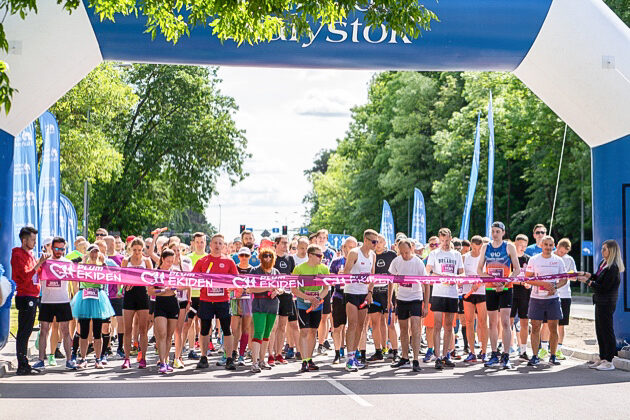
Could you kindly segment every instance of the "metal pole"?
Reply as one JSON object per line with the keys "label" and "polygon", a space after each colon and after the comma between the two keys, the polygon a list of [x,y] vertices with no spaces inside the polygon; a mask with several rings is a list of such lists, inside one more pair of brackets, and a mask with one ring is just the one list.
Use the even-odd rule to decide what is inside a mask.
{"label": "metal pole", "polygon": [[88,234],[88,229],[89,207],[88,184],[88,180],[84,181],[84,186],[83,215],[83,235],[87,240]]}
{"label": "metal pole", "polygon": [[[580,192],[581,198],[581,213],[580,244],[580,271],[584,271],[584,256],[583,251],[584,245],[584,208],[583,185],[583,171],[581,168],[581,179]],[[580,282],[580,292],[584,294],[586,287],[583,282]]]}
{"label": "metal pole", "polygon": [[556,187],[555,189],[554,198],[550,223],[549,234],[552,235],[552,229],[556,202],[558,190],[561,171],[563,156],[566,138],[567,134],[568,124],[565,123],[565,126],[562,146],[560,159],[557,177]]}
{"label": "metal pole", "polygon": [[411,233],[410,228],[410,198],[408,195],[407,217],[408,225],[408,229],[407,236],[409,237]]}

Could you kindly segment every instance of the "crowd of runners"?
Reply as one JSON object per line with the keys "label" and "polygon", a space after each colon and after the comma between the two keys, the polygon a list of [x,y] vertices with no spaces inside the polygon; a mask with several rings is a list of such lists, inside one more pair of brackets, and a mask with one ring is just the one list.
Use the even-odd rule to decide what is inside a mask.
{"label": "crowd of runners", "polygon": [[[532,245],[527,235],[519,234],[511,241],[505,238],[505,225],[494,221],[490,238],[474,235],[469,241],[453,238],[449,229],[444,227],[424,245],[399,233],[389,250],[383,236],[368,228],[361,238],[347,237],[339,250],[329,248],[327,230],[292,238],[282,235],[256,243],[254,232],[244,231],[230,242],[221,234],[194,233],[189,246],[176,236],[164,236],[166,228],[156,229],[150,237],[128,236],[125,240],[102,229],[96,230],[94,244],[79,236],[74,243],[75,250],[67,254],[68,245],[63,237],[46,238],[39,260],[33,254],[38,231],[27,226],[20,231],[22,246],[12,249],[12,277],[17,285],[18,330],[16,339],[17,375],[35,374],[64,358],[67,369],[105,368],[113,359],[123,360],[120,369],[147,368],[147,351],[154,345],[158,373],[165,374],[187,367],[209,369],[211,355],[227,370],[248,369],[256,373],[279,364],[299,363],[299,373],[319,370],[312,356],[330,354],[330,363],[354,372],[374,364],[389,363],[393,369],[409,368],[416,372],[427,366],[440,370],[462,364],[482,363],[487,368],[511,369],[513,359],[521,359],[531,366],[544,362],[557,366],[563,358],[562,343],[571,313],[571,280],[590,282],[588,273],[577,272],[569,239],[554,240],[541,223],[534,227]],[[89,264],[238,275],[247,274],[381,274],[450,277],[454,280],[430,285],[417,282],[385,285],[357,282],[331,288],[323,285],[285,289],[168,288],[109,285],[82,282],[38,281],[38,271],[47,259]],[[29,362],[27,347],[39,312],[38,359]],[[509,282],[458,284],[457,276],[516,278]],[[575,278],[560,278],[554,281],[528,281],[528,277],[565,274],[575,272]],[[375,353],[367,355],[367,343],[374,343]],[[609,366],[601,363],[593,367],[604,371]]]}

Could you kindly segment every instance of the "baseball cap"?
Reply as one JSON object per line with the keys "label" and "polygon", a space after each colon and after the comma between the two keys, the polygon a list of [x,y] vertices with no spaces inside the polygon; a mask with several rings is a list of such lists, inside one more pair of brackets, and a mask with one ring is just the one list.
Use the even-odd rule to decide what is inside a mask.
{"label": "baseball cap", "polygon": [[251,252],[249,248],[245,247],[243,247],[239,249],[238,255],[241,255],[245,254],[249,256],[251,256]]}
{"label": "baseball cap", "polygon": [[232,242],[234,243],[239,242],[237,243],[242,243],[241,237],[235,237]]}
{"label": "baseball cap", "polygon": [[94,250],[99,250],[98,246],[94,244],[93,244],[89,246],[87,250],[88,253],[92,252]]}
{"label": "baseball cap", "polygon": [[502,222],[498,221],[496,221],[492,223],[491,227],[499,228],[505,231],[505,226]]}
{"label": "baseball cap", "polygon": [[128,243],[134,240],[135,238],[135,236],[131,235],[126,238],[126,242]]}
{"label": "baseball cap", "polygon": [[50,236],[46,238],[45,238],[43,242],[42,241],[42,246],[46,246],[52,243],[54,237]]}

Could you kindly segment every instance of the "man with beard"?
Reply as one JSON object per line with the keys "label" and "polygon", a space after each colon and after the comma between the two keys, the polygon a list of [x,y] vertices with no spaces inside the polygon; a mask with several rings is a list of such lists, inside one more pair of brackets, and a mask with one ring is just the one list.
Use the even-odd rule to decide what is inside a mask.
{"label": "man with beard", "polygon": [[[248,230],[244,230],[241,234],[241,238],[242,246],[250,249],[252,255],[249,262],[252,267],[256,267],[260,265],[260,261],[258,257],[258,253],[254,249],[255,240],[253,232]],[[234,260],[235,264],[239,264],[238,255],[234,254],[231,258]]]}

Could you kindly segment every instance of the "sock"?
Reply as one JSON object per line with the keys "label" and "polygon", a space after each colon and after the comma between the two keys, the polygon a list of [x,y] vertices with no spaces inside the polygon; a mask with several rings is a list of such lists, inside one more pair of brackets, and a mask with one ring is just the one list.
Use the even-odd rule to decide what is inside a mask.
{"label": "sock", "polygon": [[526,345],[520,345],[519,348],[521,354],[525,353],[526,351]]}
{"label": "sock", "polygon": [[108,348],[109,343],[110,339],[110,334],[108,333],[106,334],[102,334],[102,347],[101,356],[105,355]]}
{"label": "sock", "polygon": [[124,333],[118,333],[118,349],[119,351],[123,351],[123,343]]}
{"label": "sock", "polygon": [[79,334],[75,332],[75,334],[73,338],[72,350],[72,354],[76,356],[79,346]]}
{"label": "sock", "polygon": [[248,334],[243,334],[241,335],[240,344],[239,355],[242,356],[244,356],[248,342],[249,338]]}
{"label": "sock", "polygon": [[467,349],[469,348],[467,334],[467,330],[466,326],[462,326],[462,331],[464,344],[464,348]]}
{"label": "sock", "polygon": [[335,350],[335,358],[339,359],[340,357],[340,350]]}
{"label": "sock", "polygon": [[360,350],[360,352],[361,358],[365,358],[366,356],[366,350]]}
{"label": "sock", "polygon": [[542,348],[543,348],[548,351],[549,349],[549,342],[547,341],[543,341],[541,342],[542,344]]}
{"label": "sock", "polygon": [[61,343],[57,343],[56,348],[58,351],[60,349]]}
{"label": "sock", "polygon": [[236,350],[235,349],[232,353],[231,357],[232,359],[236,359],[238,358],[238,354]]}
{"label": "sock", "polygon": [[562,347],[562,343],[558,343],[557,348],[557,350],[560,350]]}
{"label": "sock", "polygon": [[375,353],[377,354],[381,354],[382,353],[382,349],[376,349]]}
{"label": "sock", "polygon": [[391,351],[394,356],[396,356],[398,352],[398,350],[396,349],[392,349]]}

